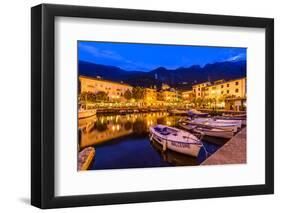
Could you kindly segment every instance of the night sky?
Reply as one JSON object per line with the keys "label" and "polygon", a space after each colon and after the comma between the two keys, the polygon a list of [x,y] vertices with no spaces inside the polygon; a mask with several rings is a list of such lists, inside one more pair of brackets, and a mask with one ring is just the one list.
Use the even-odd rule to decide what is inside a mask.
{"label": "night sky", "polygon": [[130,70],[147,71],[160,67],[164,67],[170,69],[175,69],[181,67],[189,67],[193,65],[198,65],[202,67],[206,64],[225,61],[233,61],[246,60],[246,48],[220,47],[194,46],[172,45],[146,44],[119,43],[105,42],[92,42],[78,41],[78,57],[79,61],[85,61],[99,64],[115,66],[130,71]]}

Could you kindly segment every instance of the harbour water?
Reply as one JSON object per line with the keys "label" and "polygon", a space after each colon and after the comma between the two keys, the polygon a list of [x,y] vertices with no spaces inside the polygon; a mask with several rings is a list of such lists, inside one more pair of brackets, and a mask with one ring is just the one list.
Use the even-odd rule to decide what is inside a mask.
{"label": "harbour water", "polygon": [[[168,150],[164,152],[162,150],[162,146],[155,142],[149,140],[148,134],[149,127],[153,125],[160,124],[177,127],[177,123],[182,116],[171,115],[167,112],[151,112],[149,113],[135,113],[123,115],[98,115],[87,119],[79,120],[79,148],[81,149],[92,146],[96,149],[95,157],[89,168],[90,170],[109,169],[136,168],[161,167],[174,166],[185,166],[198,165],[206,159],[206,152],[202,148],[197,158],[195,158]],[[203,144],[209,155],[215,152],[226,141],[212,140],[212,142],[208,141],[203,138]]]}

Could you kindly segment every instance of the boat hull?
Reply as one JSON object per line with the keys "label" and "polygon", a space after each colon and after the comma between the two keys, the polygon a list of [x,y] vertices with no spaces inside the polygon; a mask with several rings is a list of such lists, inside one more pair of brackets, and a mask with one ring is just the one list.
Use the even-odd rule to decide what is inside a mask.
{"label": "boat hull", "polygon": [[216,130],[199,129],[198,129],[193,130],[198,133],[203,133],[205,135],[213,137],[216,137],[229,139],[233,137],[234,133],[232,131]]}
{"label": "boat hull", "polygon": [[201,119],[196,119],[194,120],[190,120],[186,121],[186,123],[203,128],[214,128],[221,129],[227,131],[237,132],[240,127],[241,129],[242,123],[241,121],[221,120]]}
{"label": "boat hull", "polygon": [[228,139],[232,138],[234,136],[234,132],[230,130],[220,129],[211,128],[211,129],[206,128],[202,128],[197,126],[192,127],[187,125],[181,124],[179,124],[183,129],[191,131],[202,134],[208,136],[212,137],[216,137]]}
{"label": "boat hull", "polygon": [[180,153],[188,155],[195,157],[197,157],[201,148],[201,146],[197,144],[191,144],[174,141],[171,141],[163,138],[155,134],[150,133],[150,140],[153,140],[162,145],[164,147],[165,145],[167,149]]}

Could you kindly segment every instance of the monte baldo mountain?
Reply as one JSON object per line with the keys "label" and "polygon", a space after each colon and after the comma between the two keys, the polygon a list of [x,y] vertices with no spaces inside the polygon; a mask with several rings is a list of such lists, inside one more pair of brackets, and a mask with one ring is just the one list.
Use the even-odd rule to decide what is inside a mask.
{"label": "monte baldo mountain", "polygon": [[244,77],[246,76],[246,63],[245,59],[240,61],[232,61],[218,62],[211,64],[207,64],[202,67],[195,65],[188,67],[180,67],[176,69],[168,69],[164,67],[159,67],[153,70],[144,72],[145,71],[128,71],[115,66],[110,66],[92,63],[84,61],[79,61],[79,75],[83,75],[93,77],[99,76],[103,79],[118,82],[123,82],[129,84],[133,86],[150,87],[153,85],[160,87],[164,83],[178,89],[184,89],[191,88],[193,84],[197,84],[206,81],[214,81],[222,79],[229,80]]}

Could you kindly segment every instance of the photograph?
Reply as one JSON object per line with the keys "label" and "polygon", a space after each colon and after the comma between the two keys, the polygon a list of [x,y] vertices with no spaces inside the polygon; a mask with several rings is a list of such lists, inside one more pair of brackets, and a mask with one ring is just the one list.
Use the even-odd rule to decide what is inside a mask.
{"label": "photograph", "polygon": [[78,97],[77,116],[78,136],[77,171],[92,170],[185,166],[237,164],[242,164],[246,162],[247,79],[246,73],[247,63],[247,48],[239,47],[196,46],[165,44],[128,43],[92,41],[77,41],[78,65]]}

